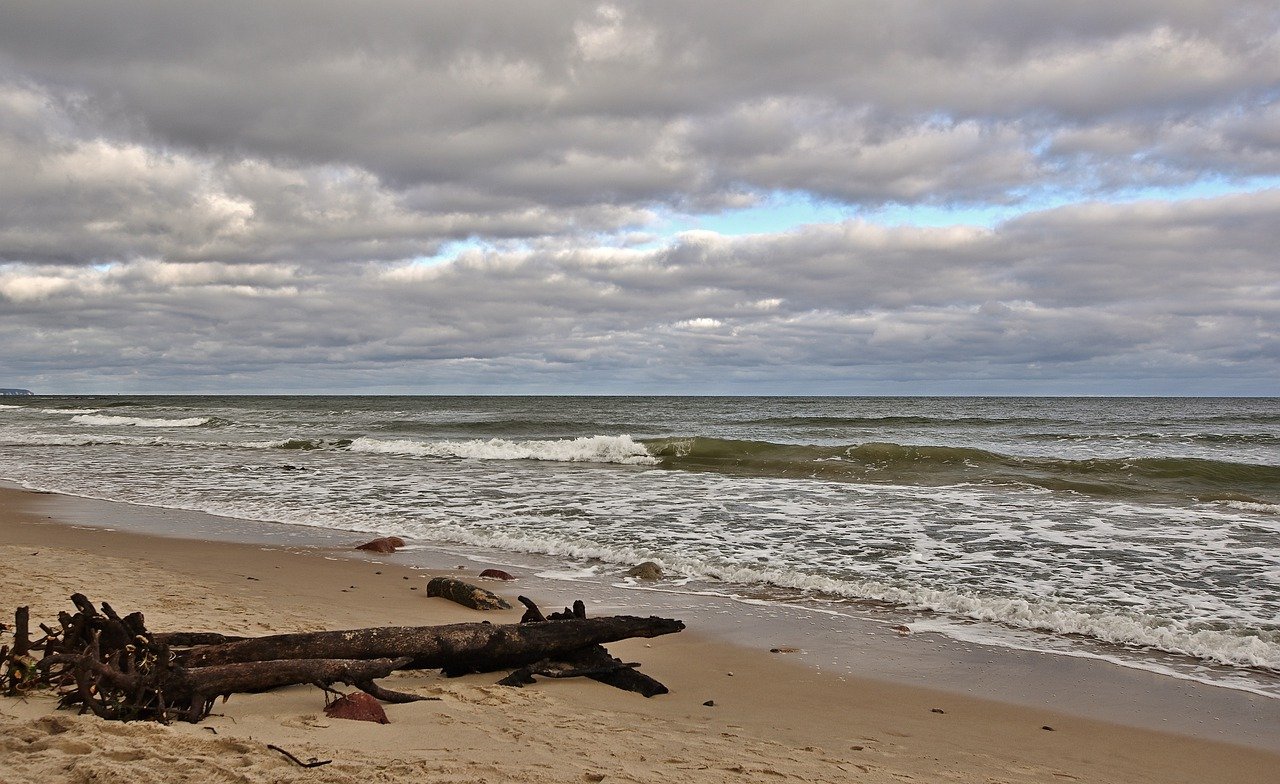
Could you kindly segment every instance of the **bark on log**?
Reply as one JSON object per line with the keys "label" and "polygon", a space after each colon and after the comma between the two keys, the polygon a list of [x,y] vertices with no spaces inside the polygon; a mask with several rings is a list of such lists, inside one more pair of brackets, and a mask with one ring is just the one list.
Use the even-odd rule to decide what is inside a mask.
{"label": "bark on log", "polygon": [[165,632],[152,634],[152,640],[157,644],[166,645],[173,648],[185,648],[208,645],[217,645],[232,642],[238,642],[249,638],[241,636],[233,636],[210,632],[188,632]]}
{"label": "bark on log", "polygon": [[411,657],[409,668],[441,668],[449,675],[511,669],[586,647],[636,637],[654,637],[681,631],[685,625],[679,620],[652,617],[616,616],[596,618],[497,625],[474,623],[419,627],[387,627],[353,630],[275,635],[219,645],[194,648],[179,657],[186,667],[201,667],[239,662],[302,658],[330,658],[359,659]]}
{"label": "bark on log", "polygon": [[211,698],[232,693],[257,693],[289,685],[312,683],[332,684],[338,682],[356,686],[360,683],[387,676],[393,671],[408,663],[407,659],[380,658],[367,660],[345,659],[303,659],[260,661],[195,668],[177,671],[168,690],[181,689],[177,694],[202,695]]}

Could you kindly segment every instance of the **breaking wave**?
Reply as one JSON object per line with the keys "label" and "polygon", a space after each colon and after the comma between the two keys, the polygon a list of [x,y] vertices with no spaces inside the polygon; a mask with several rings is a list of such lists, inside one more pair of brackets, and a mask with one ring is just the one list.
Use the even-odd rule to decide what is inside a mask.
{"label": "breaking wave", "polygon": [[1280,466],[1180,457],[1155,457],[1120,459],[1070,459],[1006,455],[977,448],[911,445],[876,441],[852,446],[796,445],[696,437],[645,441],[662,466],[675,469],[827,480],[936,486],[975,483],[1023,485],[1096,496],[1135,498],[1173,498],[1256,503],[1280,502]]}
{"label": "breaking wave", "polygon": [[122,426],[160,428],[200,427],[228,423],[213,417],[192,417],[177,419],[135,417],[95,414],[83,414],[72,417],[72,422],[79,424],[101,426]]}
{"label": "breaking wave", "polygon": [[402,439],[385,440],[363,437],[355,439],[348,448],[351,452],[360,452],[425,457],[470,459],[475,460],[533,460],[563,462],[584,462],[641,465],[650,465],[658,462],[643,445],[626,435],[612,436],[597,435],[572,439],[515,441],[506,439],[421,441]]}

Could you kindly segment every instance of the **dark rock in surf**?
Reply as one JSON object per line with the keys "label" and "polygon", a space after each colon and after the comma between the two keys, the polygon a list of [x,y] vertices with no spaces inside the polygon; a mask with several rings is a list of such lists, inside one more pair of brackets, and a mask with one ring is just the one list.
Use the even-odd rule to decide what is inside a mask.
{"label": "dark rock in surf", "polygon": [[361,550],[379,553],[394,553],[397,548],[405,547],[405,542],[402,538],[395,536],[378,538],[357,546],[356,549]]}
{"label": "dark rock in surf", "polygon": [[654,562],[650,561],[646,561],[628,570],[627,575],[638,579],[647,580],[656,580],[661,579],[664,575],[662,568]]}
{"label": "dark rock in surf", "polygon": [[514,576],[507,572],[497,569],[485,569],[480,573],[479,577],[507,581],[516,579]]}

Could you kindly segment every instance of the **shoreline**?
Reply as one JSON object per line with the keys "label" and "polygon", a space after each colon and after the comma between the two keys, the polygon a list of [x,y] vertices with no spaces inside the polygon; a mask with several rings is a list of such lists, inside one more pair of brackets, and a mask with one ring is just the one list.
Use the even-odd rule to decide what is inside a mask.
{"label": "shoreline", "polygon": [[[942,617],[889,606],[784,601],[750,591],[725,591],[719,586],[686,585],[682,580],[648,583],[586,573],[558,558],[482,547],[410,540],[409,545],[390,558],[352,550],[354,543],[379,535],[402,533],[391,527],[379,533],[229,517],[205,512],[33,490],[0,479],[0,486],[33,492],[54,518],[68,523],[169,539],[214,541],[321,552],[325,557],[405,566],[418,574],[450,574],[470,563],[475,569],[498,568],[521,574],[520,591],[541,593],[548,606],[561,606],[583,597],[595,613],[677,615],[710,639],[758,651],[776,647],[799,648],[785,659],[828,673],[915,686],[1130,726],[1255,746],[1280,753],[1280,699],[1244,684],[1236,687],[1213,679],[1185,677],[1187,659],[1173,672],[1101,655],[1072,653],[1038,644],[1034,637],[1027,646],[991,642],[988,634],[967,635],[964,626]],[[909,636],[894,630],[910,623]]]}
{"label": "shoreline", "polygon": [[[627,764],[607,775],[622,780],[713,780],[772,765],[784,774],[815,780],[893,780],[897,773],[967,780],[1025,770],[1010,780],[1047,781],[1073,776],[1092,781],[1226,781],[1260,779],[1280,761],[1277,749],[1158,731],[856,674],[829,672],[768,652],[767,640],[750,647],[730,642],[692,622],[689,631],[668,637],[620,643],[609,648],[672,687],[672,694],[647,700],[591,682],[545,681],[522,691],[493,686],[494,673],[451,680],[432,675],[397,676],[390,687],[439,691],[444,702],[388,707],[388,729],[314,717],[324,703],[317,690],[304,686],[264,695],[236,695],[223,708],[227,715],[162,731],[191,739],[206,724],[224,736],[316,748],[355,759],[372,745],[405,765],[428,764],[399,733],[402,729],[449,735],[450,759],[463,770],[496,765],[508,775],[524,776],[550,765],[548,781],[578,779],[605,764]],[[424,571],[394,563],[394,556],[368,559],[337,550],[172,538],[86,527],[57,514],[66,497],[0,487],[0,549],[15,567],[13,578],[0,582],[0,613],[31,602],[33,618],[45,619],[67,604],[68,588],[146,615],[152,629],[199,622],[211,629],[255,634],[323,628],[519,619],[519,613],[480,614],[441,600],[423,598]],[[49,721],[50,702],[0,700],[0,721],[31,729]],[[1088,686],[1052,661],[1040,656],[1041,676],[1066,692]],[[542,730],[551,746],[544,758],[524,759],[529,733]],[[654,759],[675,746],[707,768],[686,768]],[[492,748],[493,721],[510,731],[502,754]],[[1272,708],[1256,718],[1273,740],[1279,710]],[[613,729],[630,739],[615,746],[598,744],[601,729]],[[501,594],[533,591],[523,582],[491,586]],[[582,753],[558,761],[552,751],[557,741]],[[561,596],[533,595],[545,607],[555,607]],[[70,575],[56,565],[74,561],[86,568]],[[644,611],[606,606],[600,613]],[[111,569],[89,570],[95,561],[110,563]],[[73,721],[77,728],[97,722],[83,717]]]}

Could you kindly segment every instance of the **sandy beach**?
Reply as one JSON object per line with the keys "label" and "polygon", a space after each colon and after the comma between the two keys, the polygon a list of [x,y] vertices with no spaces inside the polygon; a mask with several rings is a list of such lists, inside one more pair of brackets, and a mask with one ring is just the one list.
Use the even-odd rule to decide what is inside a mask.
{"label": "sandy beach", "polygon": [[[545,681],[524,689],[495,686],[495,673],[447,679],[437,673],[399,673],[386,680],[388,687],[441,699],[387,707],[390,725],[325,718],[323,693],[313,687],[294,687],[260,695],[235,695],[199,725],[117,724],[57,709],[47,695],[0,699],[0,782],[53,781],[535,781],[730,782],[771,778],[826,782],[954,781],[1225,782],[1263,780],[1280,766],[1280,756],[1268,750],[1160,732],[897,683],[818,672],[760,646],[730,645],[692,628],[678,635],[614,644],[609,649],[670,686],[671,694],[648,699],[584,679]],[[200,629],[250,635],[292,631],[487,620],[514,623],[519,612],[481,613],[424,595],[424,572],[399,567],[389,555],[377,562],[343,557],[345,552],[165,538],[72,525],[55,517],[55,497],[6,488],[0,491],[0,606],[7,616],[17,605],[30,605],[33,619],[53,619],[76,590],[125,610],[141,610],[152,630]],[[266,745],[284,747],[300,758],[332,759],[327,766],[303,770]],[[521,591],[518,583],[491,585],[510,599]],[[572,597],[533,597],[552,608]]]}

